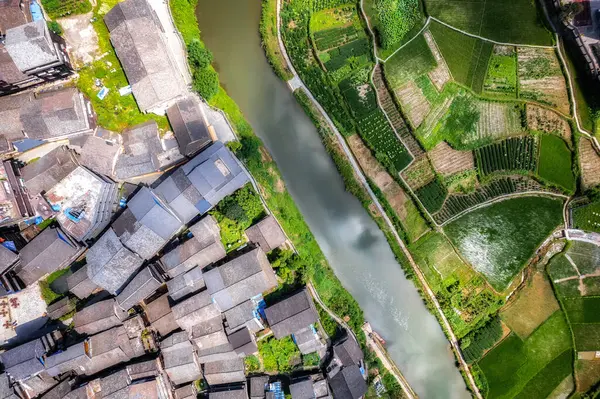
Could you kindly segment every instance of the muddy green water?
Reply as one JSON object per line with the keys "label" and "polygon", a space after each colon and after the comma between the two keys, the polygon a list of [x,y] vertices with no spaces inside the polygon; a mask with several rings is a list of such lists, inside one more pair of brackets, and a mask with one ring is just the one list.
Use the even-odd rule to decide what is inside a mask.
{"label": "muddy green water", "polygon": [[413,284],[405,278],[383,235],[356,198],[345,191],[342,180],[320,141],[317,131],[296,101],[284,82],[280,81],[272,71],[262,51],[258,32],[261,6],[261,0],[199,0],[197,14],[204,41],[214,54],[221,80],[228,92],[239,105],[257,134],[265,143],[280,168],[286,185],[338,277],[360,304],[367,320],[387,340],[389,353],[421,398],[464,398],[469,397],[446,339],[436,320],[426,309]]}

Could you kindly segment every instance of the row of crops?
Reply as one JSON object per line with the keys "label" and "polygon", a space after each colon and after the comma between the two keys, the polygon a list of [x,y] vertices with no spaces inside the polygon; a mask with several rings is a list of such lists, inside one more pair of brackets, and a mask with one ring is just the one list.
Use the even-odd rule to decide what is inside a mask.
{"label": "row of crops", "polygon": [[481,176],[485,176],[497,171],[510,170],[535,171],[537,164],[537,157],[538,151],[536,138],[533,136],[519,137],[511,138],[479,148],[474,151],[475,158],[478,169]]}
{"label": "row of crops", "polygon": [[347,27],[327,29],[313,33],[313,38],[315,45],[319,51],[325,51],[332,48],[337,47],[343,44],[358,39],[360,31],[353,25]]}
{"label": "row of crops", "polygon": [[365,83],[359,86],[354,82],[352,78],[346,78],[338,85],[347,104],[358,120],[372,113],[378,106],[375,92],[369,83]]}
{"label": "row of crops", "polygon": [[501,338],[503,333],[501,321],[499,317],[495,317],[484,326],[470,333],[461,339],[460,343],[461,351],[466,361],[470,364],[478,360],[482,357],[484,352],[494,346],[497,341]]}
{"label": "row of crops", "polygon": [[369,41],[365,38],[360,38],[362,39],[355,40],[333,49],[328,52],[329,60],[325,64],[326,69],[331,72],[343,67],[351,58],[360,58],[359,64],[363,64],[369,61],[370,48]]}
{"label": "row of crops", "polygon": [[517,192],[518,187],[513,177],[501,177],[481,187],[474,192],[469,194],[454,194],[449,196],[444,203],[440,211],[433,216],[437,223],[442,224],[453,217],[464,211],[477,205],[502,195],[511,194]]}
{"label": "row of crops", "polygon": [[393,167],[397,173],[402,170],[413,160],[411,156],[395,134],[382,111],[378,108],[364,117],[358,120],[358,126],[362,137],[383,163]]}
{"label": "row of crops", "polygon": [[312,3],[312,10],[313,12],[317,12],[326,9],[337,7],[346,4],[350,3],[349,2],[348,0],[313,0]]}
{"label": "row of crops", "polygon": [[442,182],[436,178],[429,183],[415,191],[416,195],[422,204],[430,213],[434,213],[441,209],[448,193],[446,188]]}

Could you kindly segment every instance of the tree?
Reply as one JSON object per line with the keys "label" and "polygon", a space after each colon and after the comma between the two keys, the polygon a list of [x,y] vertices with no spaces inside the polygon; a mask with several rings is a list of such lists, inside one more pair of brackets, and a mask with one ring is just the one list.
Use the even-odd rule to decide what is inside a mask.
{"label": "tree", "polygon": [[219,78],[217,72],[210,66],[203,69],[198,69],[194,71],[193,78],[193,87],[196,92],[208,102],[212,97],[218,93],[219,89]]}
{"label": "tree", "polygon": [[188,46],[188,59],[191,65],[196,69],[203,69],[207,68],[211,64],[213,60],[213,56],[211,52],[198,40],[193,40]]}
{"label": "tree", "polygon": [[54,21],[48,21],[47,24],[49,30],[58,35],[62,35],[63,31],[62,28],[58,22]]}

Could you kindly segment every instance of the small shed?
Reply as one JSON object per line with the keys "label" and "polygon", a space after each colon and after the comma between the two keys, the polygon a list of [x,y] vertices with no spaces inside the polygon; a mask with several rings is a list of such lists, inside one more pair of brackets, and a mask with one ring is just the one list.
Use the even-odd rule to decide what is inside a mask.
{"label": "small shed", "polygon": [[246,230],[246,235],[250,241],[256,243],[266,254],[276,248],[280,247],[287,239],[277,220],[271,215],[269,215],[257,223]]}

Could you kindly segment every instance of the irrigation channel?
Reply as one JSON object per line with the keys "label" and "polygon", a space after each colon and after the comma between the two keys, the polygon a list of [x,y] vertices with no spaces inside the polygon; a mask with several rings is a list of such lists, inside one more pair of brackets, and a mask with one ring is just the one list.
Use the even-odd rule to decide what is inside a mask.
{"label": "irrigation channel", "polygon": [[423,398],[466,398],[470,396],[457,368],[447,340],[437,321],[428,311],[413,284],[405,278],[403,273],[380,230],[356,198],[345,191],[342,179],[321,142],[315,127],[295,99],[286,84],[273,73],[262,51],[258,29],[261,9],[261,0],[199,0],[197,14],[203,39],[213,53],[222,83],[228,92],[239,105],[257,134],[264,142],[282,172],[285,184],[338,277],[359,303],[372,327],[387,340],[387,351],[418,395]]}

